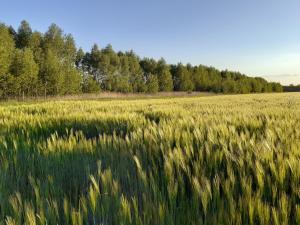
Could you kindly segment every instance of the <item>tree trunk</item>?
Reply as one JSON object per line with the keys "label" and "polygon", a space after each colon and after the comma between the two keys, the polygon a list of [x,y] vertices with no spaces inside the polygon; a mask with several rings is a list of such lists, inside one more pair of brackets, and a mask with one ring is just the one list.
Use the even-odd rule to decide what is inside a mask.
{"label": "tree trunk", "polygon": [[47,81],[45,84],[44,95],[45,100],[46,98],[47,92],[46,88],[47,84]]}

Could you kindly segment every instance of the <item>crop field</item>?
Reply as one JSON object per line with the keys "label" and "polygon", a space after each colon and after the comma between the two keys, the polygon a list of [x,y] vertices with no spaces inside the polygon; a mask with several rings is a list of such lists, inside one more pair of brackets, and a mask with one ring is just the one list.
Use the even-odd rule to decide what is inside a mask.
{"label": "crop field", "polygon": [[262,94],[244,95],[125,100],[80,100],[48,101],[36,103],[20,103],[12,102],[0,103],[0,225],[26,224],[30,225],[41,224],[143,225],[174,224],[178,225],[249,224],[268,224],[277,225],[300,224],[300,94]]}

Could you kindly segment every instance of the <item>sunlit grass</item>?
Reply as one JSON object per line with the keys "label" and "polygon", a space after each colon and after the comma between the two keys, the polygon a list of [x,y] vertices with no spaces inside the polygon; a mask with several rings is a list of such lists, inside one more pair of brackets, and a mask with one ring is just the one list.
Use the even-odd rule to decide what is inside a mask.
{"label": "sunlit grass", "polygon": [[0,105],[0,224],[150,224],[208,224],[300,224],[300,94],[265,94],[158,99],[114,100],[99,101],[93,100],[71,101],[58,101],[18,104],[5,103]]}

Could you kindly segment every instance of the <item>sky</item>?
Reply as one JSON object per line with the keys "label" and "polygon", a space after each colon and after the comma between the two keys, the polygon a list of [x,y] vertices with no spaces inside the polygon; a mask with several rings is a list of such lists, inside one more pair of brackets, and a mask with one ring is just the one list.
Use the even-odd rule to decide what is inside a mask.
{"label": "sky", "polygon": [[294,0],[80,0],[53,0],[49,1],[43,0],[0,0],[0,22],[17,28],[22,20],[27,20],[31,25],[32,29],[45,32],[51,23],[55,23],[63,29],[65,33],[71,33],[75,39],[77,46],[88,51],[95,42],[101,47],[111,44],[116,51],[134,50],[141,57],[165,58],[168,63],[190,63],[194,65],[202,64],[215,67],[219,69],[227,69],[244,73],[251,76],[261,76],[270,81],[276,81],[285,84],[300,84],[300,0]]}

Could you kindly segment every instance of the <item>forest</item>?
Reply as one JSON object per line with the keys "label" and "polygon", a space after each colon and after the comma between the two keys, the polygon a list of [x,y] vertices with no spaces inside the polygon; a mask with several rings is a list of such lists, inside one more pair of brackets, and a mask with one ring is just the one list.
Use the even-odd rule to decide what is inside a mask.
{"label": "forest", "polygon": [[67,95],[98,92],[102,91],[130,93],[141,92],[149,93],[179,91],[191,92],[198,91],[221,93],[241,93],[239,94],[270,92],[282,92],[283,88],[280,83],[268,82],[260,77],[250,77],[241,73],[226,70],[221,71],[213,67],[201,65],[181,64],[169,64],[162,58],[158,60],[150,58],[141,58],[132,51],[116,52],[111,45],[101,48],[95,43],[90,50],[86,52],[81,48],[77,48],[74,38],[71,34],[65,34],[63,30],[55,24],[51,24],[45,33],[33,31],[28,21],[22,21],[17,30],[10,26],[0,23],[0,98],[4,99],[12,97],[46,96]]}
{"label": "forest", "polygon": [[300,92],[300,85],[294,85],[292,84],[288,86],[283,86],[284,93],[285,92]]}

